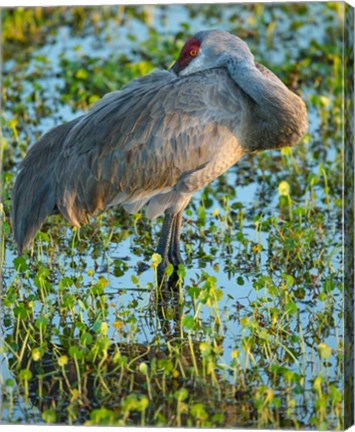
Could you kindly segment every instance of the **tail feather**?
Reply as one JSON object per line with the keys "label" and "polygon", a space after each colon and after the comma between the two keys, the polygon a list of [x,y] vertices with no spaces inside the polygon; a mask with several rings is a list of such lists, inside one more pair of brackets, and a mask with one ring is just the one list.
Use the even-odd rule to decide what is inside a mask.
{"label": "tail feather", "polygon": [[22,254],[24,250],[35,236],[42,226],[46,217],[55,212],[56,207],[55,168],[56,162],[60,156],[64,139],[77,120],[73,121],[59,126],[51,130],[43,136],[32,146],[22,163],[20,172],[17,177],[13,191],[12,200],[12,222],[15,240],[17,244],[19,254]]}

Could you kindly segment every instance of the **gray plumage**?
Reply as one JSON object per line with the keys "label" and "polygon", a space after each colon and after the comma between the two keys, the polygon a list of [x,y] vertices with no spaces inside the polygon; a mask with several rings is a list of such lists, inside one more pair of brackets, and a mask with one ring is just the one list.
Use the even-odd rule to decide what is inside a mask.
{"label": "gray plumage", "polygon": [[[169,261],[177,265],[181,260],[178,248],[182,212],[193,194],[235,164],[245,152],[275,148],[297,143],[307,130],[307,114],[303,101],[286,88],[276,76],[263,66],[256,63],[246,44],[238,38],[219,30],[198,33],[186,46],[171,71],[155,71],[132,82],[120,90],[106,95],[87,113],[70,122],[53,129],[43,136],[29,151],[22,164],[13,192],[12,220],[15,238],[20,254],[25,249],[49,214],[59,211],[74,227],[87,222],[87,216],[104,210],[113,205],[122,205],[128,212],[136,212],[146,205],[146,216],[153,218],[165,212],[166,217],[158,250],[163,256],[162,269]],[[186,54],[191,44],[199,51],[191,60]]]}

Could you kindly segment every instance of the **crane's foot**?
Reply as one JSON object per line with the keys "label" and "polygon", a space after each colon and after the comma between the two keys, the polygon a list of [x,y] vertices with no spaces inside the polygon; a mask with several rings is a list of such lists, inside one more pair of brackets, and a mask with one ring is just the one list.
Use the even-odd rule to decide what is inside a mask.
{"label": "crane's foot", "polygon": [[168,258],[170,263],[174,265],[175,269],[177,269],[179,265],[180,264],[184,264],[184,262],[181,256],[179,249],[175,249],[173,250],[169,250]]}
{"label": "crane's foot", "polygon": [[182,211],[174,215],[174,214],[167,212],[166,213],[157,250],[157,252],[162,256],[162,260],[158,267],[158,282],[160,286],[165,277],[166,282],[166,268],[171,263],[174,267],[174,273],[170,276],[168,285],[171,287],[176,284],[177,278],[178,280],[176,271],[179,265],[184,263],[180,253],[180,232],[182,217]]}
{"label": "crane's foot", "polygon": [[168,258],[170,263],[174,265],[176,270],[180,264],[184,264],[183,260],[180,253],[180,231],[182,219],[182,212],[181,212],[175,216],[173,225],[172,230],[170,243],[168,251]]}
{"label": "crane's foot", "polygon": [[167,257],[162,257],[162,262],[158,265],[157,274],[158,283],[160,286],[164,278],[166,278],[165,272],[167,267],[170,263]]}
{"label": "crane's foot", "polygon": [[[158,280],[159,286],[164,279],[166,287],[173,288],[176,284],[179,278],[177,272],[179,264],[185,264],[181,256],[180,251],[174,251],[174,253],[169,252],[168,257],[162,259],[162,261],[158,267]],[[167,279],[166,270],[167,266],[171,264],[174,266],[174,272]]]}

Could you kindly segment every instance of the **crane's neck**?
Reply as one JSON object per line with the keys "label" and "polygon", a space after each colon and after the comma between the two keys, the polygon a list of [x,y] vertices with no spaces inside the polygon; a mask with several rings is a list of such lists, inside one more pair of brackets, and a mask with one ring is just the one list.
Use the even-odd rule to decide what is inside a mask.
{"label": "crane's neck", "polygon": [[302,100],[288,89],[275,75],[263,66],[250,63],[243,63],[233,59],[228,62],[228,70],[231,77],[241,89],[247,94],[246,103],[246,108],[241,129],[241,142],[246,149],[252,151],[289,146],[297,143],[305,133],[308,126],[306,109]]}

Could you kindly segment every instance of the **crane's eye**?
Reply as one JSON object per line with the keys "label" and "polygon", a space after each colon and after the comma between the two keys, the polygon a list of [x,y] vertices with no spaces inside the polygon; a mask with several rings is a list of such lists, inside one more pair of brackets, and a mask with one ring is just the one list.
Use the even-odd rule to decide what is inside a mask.
{"label": "crane's eye", "polygon": [[192,49],[189,51],[189,55],[192,57],[196,57],[196,56],[198,52],[196,49]]}

